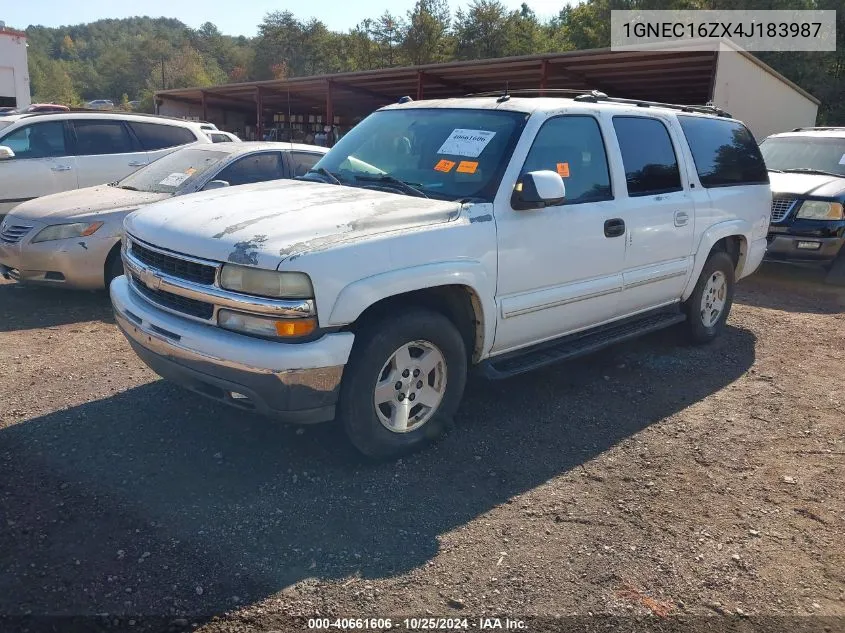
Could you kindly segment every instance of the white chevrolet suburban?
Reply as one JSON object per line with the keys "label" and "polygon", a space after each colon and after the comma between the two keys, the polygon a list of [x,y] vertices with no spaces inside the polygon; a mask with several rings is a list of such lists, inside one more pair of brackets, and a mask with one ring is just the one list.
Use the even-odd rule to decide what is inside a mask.
{"label": "white chevrolet suburban", "polygon": [[341,419],[353,444],[366,455],[384,457],[398,455],[438,435],[458,409],[470,365],[495,379],[510,376],[683,321],[693,342],[704,343],[720,334],[731,307],[735,282],[756,270],[765,252],[772,200],[767,172],[756,143],[743,124],[714,109],[628,101],[590,92],[570,99],[499,96],[399,103],[374,112],[333,147],[303,180],[217,190],[155,204],[126,218],[123,259],[126,273],[110,287],[117,322],[140,357],[157,373],[197,392],[235,406],[299,423]]}

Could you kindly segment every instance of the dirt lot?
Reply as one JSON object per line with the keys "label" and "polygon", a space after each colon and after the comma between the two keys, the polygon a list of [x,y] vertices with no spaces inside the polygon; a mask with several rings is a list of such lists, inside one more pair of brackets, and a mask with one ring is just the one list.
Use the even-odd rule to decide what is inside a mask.
{"label": "dirt lot", "polygon": [[[611,621],[618,631],[682,623],[769,625],[788,630],[845,631],[845,292],[821,287],[814,274],[771,268],[741,284],[726,335],[710,347],[688,348],[674,331],[652,336],[581,361],[499,383],[471,380],[454,432],[433,448],[397,463],[373,465],[359,459],[333,425],[298,430],[222,407],[162,382],[139,362],[113,324],[106,295],[53,292],[0,283],[0,630],[92,628],[169,630],[197,626],[204,631],[292,631],[304,628],[288,616],[402,617],[407,615],[468,617],[471,629],[480,615],[543,616],[528,623],[528,631],[565,630]],[[100,616],[78,621],[34,617],[45,614]],[[614,620],[567,620],[590,614],[619,617]]]}

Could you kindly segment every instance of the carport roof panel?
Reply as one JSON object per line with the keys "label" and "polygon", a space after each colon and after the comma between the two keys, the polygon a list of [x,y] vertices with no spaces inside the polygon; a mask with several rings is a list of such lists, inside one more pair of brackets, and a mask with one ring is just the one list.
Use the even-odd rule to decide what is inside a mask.
{"label": "carport roof panel", "polygon": [[[422,74],[424,97],[447,97],[500,89],[539,88],[545,71],[547,88],[598,89],[613,96],[693,103],[703,103],[711,99],[719,55],[718,49],[708,50],[693,48],[679,51],[642,50],[612,51],[608,49],[592,49],[559,53],[390,68],[220,85],[206,88],[190,88],[158,91],[156,97],[200,103],[204,92],[208,102],[237,104],[241,99],[241,107],[253,107],[260,88],[264,104],[269,108],[291,105],[315,109],[324,107],[330,81],[332,85],[332,99],[335,112],[375,108],[393,102],[405,95],[415,97],[418,80]],[[813,97],[746,52],[739,51],[809,98]]]}

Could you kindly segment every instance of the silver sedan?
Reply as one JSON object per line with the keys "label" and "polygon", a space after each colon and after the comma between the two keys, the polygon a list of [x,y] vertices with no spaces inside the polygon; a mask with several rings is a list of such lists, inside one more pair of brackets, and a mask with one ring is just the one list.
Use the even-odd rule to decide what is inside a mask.
{"label": "silver sedan", "polygon": [[284,143],[246,143],[241,142],[187,147],[165,156],[118,182],[45,196],[21,204],[11,210],[0,225],[0,275],[20,282],[86,289],[106,288],[113,278],[123,274],[120,256],[120,244],[124,217],[131,212],[160,200],[211,189],[294,177],[305,174],[328,150],[322,147]]}

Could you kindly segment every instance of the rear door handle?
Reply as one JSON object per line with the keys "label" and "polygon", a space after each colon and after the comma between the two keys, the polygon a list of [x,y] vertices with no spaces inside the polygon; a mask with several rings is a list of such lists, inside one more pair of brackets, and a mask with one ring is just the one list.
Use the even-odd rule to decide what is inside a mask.
{"label": "rear door handle", "polygon": [[625,222],[620,218],[605,220],[604,227],[604,235],[609,238],[618,237],[624,235],[625,231]]}
{"label": "rear door handle", "polygon": [[674,225],[677,227],[681,227],[687,225],[689,218],[689,214],[685,211],[678,210],[674,214]]}
{"label": "rear door handle", "polygon": [[52,167],[51,166],[51,170],[56,172],[60,172],[67,171],[71,170],[71,167],[66,165],[57,165]]}
{"label": "rear door handle", "polygon": [[136,167],[140,167],[145,166],[148,164],[146,162],[134,161],[128,163],[128,166]]}

